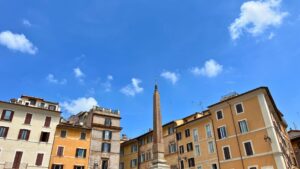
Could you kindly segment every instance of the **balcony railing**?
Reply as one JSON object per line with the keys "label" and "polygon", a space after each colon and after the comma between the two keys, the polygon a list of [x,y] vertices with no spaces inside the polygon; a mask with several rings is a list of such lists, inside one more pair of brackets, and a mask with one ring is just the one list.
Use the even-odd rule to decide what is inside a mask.
{"label": "balcony railing", "polygon": [[93,109],[96,110],[100,111],[114,114],[119,115],[120,113],[120,111],[118,110],[116,110],[105,108],[98,106],[94,106]]}
{"label": "balcony railing", "polygon": [[4,169],[27,169],[28,164],[26,163],[20,163],[20,164],[19,168],[13,168],[13,163],[11,162],[5,162]]}

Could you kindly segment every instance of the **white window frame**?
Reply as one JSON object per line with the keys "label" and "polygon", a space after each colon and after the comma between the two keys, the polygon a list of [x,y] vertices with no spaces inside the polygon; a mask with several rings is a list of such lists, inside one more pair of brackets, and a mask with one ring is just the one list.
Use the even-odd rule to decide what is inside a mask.
{"label": "white window frame", "polygon": [[[232,157],[230,145],[226,145],[224,146],[222,146],[223,156],[224,161],[225,160],[229,160],[233,158]],[[226,148],[227,147],[229,150],[230,158],[228,159],[225,158],[225,153],[224,148]]]}
{"label": "white window frame", "polygon": [[[227,131],[227,128],[226,125],[221,125],[221,126],[217,127],[217,133],[219,128],[225,127],[225,133],[226,133],[226,137],[223,137],[223,138],[218,138],[218,139],[223,140],[223,139],[226,139],[228,137],[228,131]],[[218,134],[218,133],[217,134]]]}
{"label": "white window frame", "polygon": [[250,142],[253,153],[253,155],[250,155],[251,156],[250,157],[255,155],[255,152],[252,140],[247,140],[243,142],[242,141],[244,150],[244,155],[247,157],[249,157],[249,154],[248,156],[247,154],[245,146],[245,143]]}
{"label": "white window frame", "polygon": [[242,135],[243,134],[249,133],[250,130],[249,129],[248,121],[245,117],[245,119],[238,120],[238,125],[240,130],[240,122],[242,121],[246,121],[246,123],[248,131],[243,133],[240,131]]}
{"label": "white window frame", "polygon": [[[207,142],[208,148],[208,153],[211,154],[215,153],[216,152],[215,145],[214,141],[209,141]],[[213,147],[214,151],[215,152],[211,152],[210,149],[209,143],[212,142]]]}
{"label": "white window frame", "polygon": [[[200,144],[196,144],[194,145],[195,149],[194,147],[195,151],[195,156],[201,156],[201,151]],[[197,151],[196,146],[200,147],[199,148],[199,154],[197,154]]]}
{"label": "white window frame", "polygon": [[[215,112],[217,121],[220,120],[224,119],[224,114],[223,109],[221,109],[216,111]],[[220,110],[222,114],[222,118],[220,119],[218,119],[218,115],[217,112],[219,112]]]}
{"label": "white window frame", "polygon": [[[193,141],[195,142],[199,142],[199,135],[198,128],[194,128],[193,131]],[[195,132],[196,131],[197,136],[196,139],[198,140],[195,140]]]}
{"label": "white window frame", "polygon": [[249,169],[252,167],[256,167],[256,169],[260,169],[258,167],[258,165],[253,165],[246,167]]}
{"label": "white window frame", "polygon": [[[234,105],[235,110],[236,114],[236,115],[243,114],[245,111],[244,106],[242,102],[240,102],[235,104]],[[239,104],[241,104],[243,111],[243,112],[238,113],[237,110],[236,106]]]}
{"label": "white window frame", "polygon": [[[212,128],[212,127],[211,123],[207,123],[205,126],[206,138],[210,138],[213,137]],[[209,126],[210,130],[210,135],[212,136],[208,137],[208,134],[206,126]]]}

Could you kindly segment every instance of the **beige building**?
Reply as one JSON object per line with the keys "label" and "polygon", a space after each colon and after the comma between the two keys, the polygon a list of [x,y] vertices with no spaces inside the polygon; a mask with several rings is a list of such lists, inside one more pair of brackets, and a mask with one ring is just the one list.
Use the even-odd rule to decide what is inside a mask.
{"label": "beige building", "polygon": [[60,120],[60,109],[58,103],[49,102],[42,99],[28,96],[22,96],[18,99],[13,99],[9,102],[0,101],[0,110],[1,116],[0,123],[0,169],[9,168],[13,168],[17,169],[22,168],[34,169],[41,168],[48,168],[49,166],[51,151],[56,127]]}
{"label": "beige building", "polygon": [[300,130],[290,130],[288,133],[295,153],[297,161],[297,162],[299,168],[300,162]]}
{"label": "beige building", "polygon": [[[177,168],[183,169],[187,168],[204,169],[290,169],[297,168],[295,157],[286,129],[287,125],[283,119],[283,115],[277,108],[268,88],[261,87],[242,94],[232,94],[222,98],[221,101],[209,106],[207,110],[203,112],[193,114],[185,118],[171,122],[163,126],[165,154],[165,157],[168,163],[173,169]],[[120,169],[128,169],[132,168],[143,169],[149,168],[152,150],[151,141],[147,142],[147,138],[151,136],[151,131],[143,135],[122,143],[121,150]]]}

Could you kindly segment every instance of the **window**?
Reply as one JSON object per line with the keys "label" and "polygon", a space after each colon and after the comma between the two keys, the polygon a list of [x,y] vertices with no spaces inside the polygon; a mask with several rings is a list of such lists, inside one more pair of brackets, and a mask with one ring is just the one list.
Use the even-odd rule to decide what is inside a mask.
{"label": "window", "polygon": [[225,126],[221,126],[223,127],[220,127],[216,130],[218,130],[218,135],[219,139],[222,139],[227,137],[226,127]]}
{"label": "window", "polygon": [[243,120],[238,122],[239,124],[240,132],[243,133],[247,133],[248,132],[248,128],[247,121],[246,120]]}
{"label": "window", "polygon": [[20,129],[18,137],[19,140],[28,140],[30,135],[30,130],[24,129]]}
{"label": "window", "polygon": [[214,148],[214,144],[213,141],[209,141],[208,144],[209,153],[214,153],[215,152]]}
{"label": "window", "polygon": [[136,144],[135,144],[131,146],[131,152],[137,152],[138,148]]}
{"label": "window", "polygon": [[184,161],[182,159],[180,162],[180,169],[184,169]]}
{"label": "window", "polygon": [[61,130],[60,135],[60,137],[65,138],[67,134],[67,131],[65,130]]}
{"label": "window", "polygon": [[255,153],[253,151],[251,142],[244,142],[244,146],[246,155],[249,156],[253,155]]}
{"label": "window", "polygon": [[223,119],[223,112],[220,110],[216,112],[216,115],[218,120]]}
{"label": "window", "polygon": [[63,156],[64,148],[65,147],[59,146],[58,145],[57,152],[57,156],[61,156],[59,157]]}
{"label": "window", "polygon": [[197,169],[202,169],[202,166],[197,166]]}
{"label": "window", "polygon": [[53,164],[52,167],[52,169],[63,169],[63,165],[55,164]]}
{"label": "window", "polygon": [[32,115],[33,114],[27,113],[25,117],[24,125],[25,124],[30,124],[31,123]]}
{"label": "window", "polygon": [[85,158],[86,156],[86,149],[77,148],[76,151],[75,157],[80,158]]}
{"label": "window", "polygon": [[146,160],[150,160],[151,158],[151,152],[149,151],[147,152],[146,153]]}
{"label": "window", "polygon": [[43,161],[44,154],[40,153],[38,153],[37,156],[35,165],[37,166],[41,166]]}
{"label": "window", "polygon": [[194,158],[190,158],[189,160],[188,158],[188,163],[189,167],[194,167],[195,165]]}
{"label": "window", "polygon": [[101,169],[108,169],[108,160],[102,159],[102,164],[101,167],[102,165]]}
{"label": "window", "polygon": [[193,136],[194,142],[198,142],[198,129],[193,129]]}
{"label": "window", "polygon": [[125,169],[124,166],[124,162],[120,162],[119,167],[119,169]]}
{"label": "window", "polygon": [[173,134],[175,129],[173,128],[175,127],[169,127],[168,130],[168,135]]}
{"label": "window", "polygon": [[147,143],[151,143],[152,141],[152,135],[149,135],[147,138]]}
{"label": "window", "polygon": [[74,169],[84,169],[84,166],[76,166],[75,164]]}
{"label": "window", "polygon": [[56,106],[52,105],[50,105],[49,104],[48,109],[54,111],[56,110]]}
{"label": "window", "polygon": [[200,146],[199,145],[195,145],[195,152],[196,156],[200,156],[201,152],[200,151]]}
{"label": "window", "polygon": [[181,137],[181,132],[177,133],[176,134],[176,138],[177,140],[181,140],[182,136]]}
{"label": "window", "polygon": [[80,140],[85,140],[86,138],[86,133],[85,132],[81,132],[80,136]]}
{"label": "window", "polygon": [[106,140],[110,140],[112,136],[112,131],[104,130],[103,133],[103,139]]}
{"label": "window", "polygon": [[212,164],[212,169],[217,169],[217,164]]}
{"label": "window", "polygon": [[109,143],[102,143],[102,152],[109,153],[111,148],[111,144]]}
{"label": "window", "polygon": [[182,144],[180,147],[179,145],[179,150],[180,154],[183,154],[184,152],[184,146]]}
{"label": "window", "polygon": [[176,151],[176,143],[172,142],[174,143],[170,143],[169,146],[169,153],[175,153]]}
{"label": "window", "polygon": [[190,131],[191,130],[187,129],[185,131],[185,136],[188,137],[190,136]]}
{"label": "window", "polygon": [[231,159],[230,151],[229,147],[223,147],[224,159],[226,160]]}
{"label": "window", "polygon": [[9,128],[8,127],[0,126],[0,137],[6,138],[7,136],[7,135]]}
{"label": "window", "polygon": [[41,132],[40,138],[40,142],[48,142],[50,133],[48,132]]}
{"label": "window", "polygon": [[207,139],[208,138],[212,137],[211,127],[210,124],[208,124],[205,126],[206,132]]}
{"label": "window", "polygon": [[30,105],[35,106],[36,104],[36,99],[29,99],[29,101]]}
{"label": "window", "polygon": [[112,122],[110,118],[105,118],[105,120],[104,125],[107,126],[111,126],[112,124]]}
{"label": "window", "polygon": [[137,159],[133,159],[132,161],[131,159],[130,166],[132,168],[133,168],[137,166]]}
{"label": "window", "polygon": [[241,103],[235,105],[236,111],[238,114],[241,113],[243,113],[244,112],[243,107]]}
{"label": "window", "polygon": [[51,119],[52,118],[47,116],[45,120],[44,127],[50,127]]}
{"label": "window", "polygon": [[248,169],[257,169],[257,167],[255,166],[252,166],[248,167]]}
{"label": "window", "polygon": [[193,151],[193,144],[192,143],[188,143],[187,146],[187,152],[192,151]]}
{"label": "window", "polygon": [[14,111],[8,110],[3,110],[1,117],[1,120],[8,121],[12,121],[13,117]]}
{"label": "window", "polygon": [[145,160],[145,153],[142,153],[140,156],[140,161],[142,164]]}

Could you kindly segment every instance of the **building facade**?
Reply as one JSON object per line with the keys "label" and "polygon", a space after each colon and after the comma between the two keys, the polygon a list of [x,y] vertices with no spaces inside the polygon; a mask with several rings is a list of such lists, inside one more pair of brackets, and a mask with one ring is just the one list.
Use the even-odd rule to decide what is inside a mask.
{"label": "building facade", "polygon": [[27,96],[22,96],[18,99],[13,99],[9,102],[0,101],[0,111],[1,115],[0,124],[0,169],[9,168],[13,168],[17,169],[22,168],[34,169],[41,168],[48,168],[49,166],[51,153],[54,137],[56,127],[60,120],[60,109],[58,103],[46,101],[44,99]]}
{"label": "building facade", "polygon": [[[167,124],[163,126],[165,150],[169,150],[170,144],[174,144],[175,149],[171,149],[173,155],[168,159],[169,151],[165,151],[165,156],[169,165],[173,168],[183,169],[187,168],[204,169],[292,169],[297,168],[294,152],[286,131],[287,126],[282,114],[277,107],[267,87],[261,87],[242,94],[230,95],[222,98],[222,100],[208,107],[206,111],[193,114],[187,117]],[[140,142],[144,143],[146,138],[152,133],[150,132],[131,140],[121,143],[121,152],[125,153],[121,157],[121,169],[139,168],[149,168],[149,163],[143,158],[147,159],[147,153],[143,152],[152,152],[151,146],[140,144]],[[173,141],[174,136],[170,135],[171,140],[166,139],[170,129],[168,125],[174,123],[173,134],[177,138]],[[137,151],[133,153],[129,148],[138,143]]]}
{"label": "building facade", "polygon": [[55,136],[54,142],[52,150],[51,159],[50,165],[51,169],[88,169],[88,163],[89,159],[90,147],[91,129],[84,126],[74,121],[70,121],[66,122],[62,122],[57,126]]}
{"label": "building facade", "polygon": [[295,155],[297,160],[298,168],[300,164],[300,130],[291,130],[288,132],[289,136],[289,137],[291,141],[292,146],[294,150]]}

